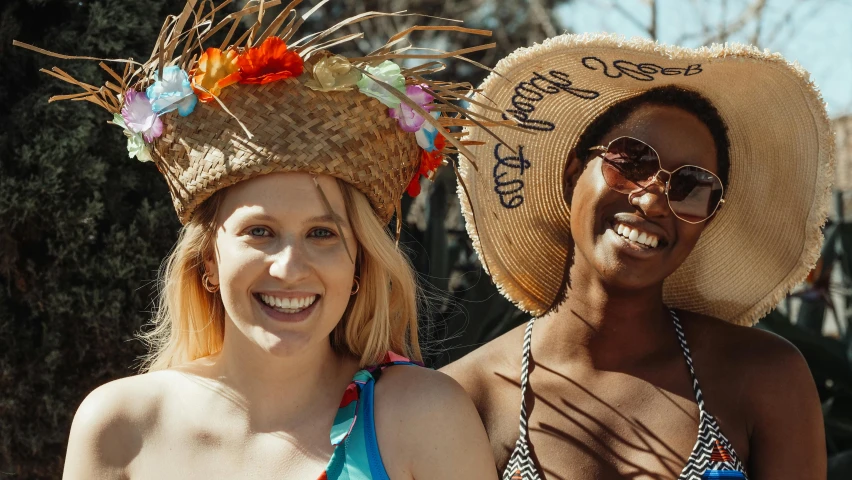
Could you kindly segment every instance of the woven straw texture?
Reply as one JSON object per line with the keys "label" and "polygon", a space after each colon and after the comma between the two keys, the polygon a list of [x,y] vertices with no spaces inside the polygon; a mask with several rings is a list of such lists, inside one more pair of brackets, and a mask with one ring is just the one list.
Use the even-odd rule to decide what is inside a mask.
{"label": "woven straw texture", "polygon": [[478,172],[462,158],[460,169],[470,197],[459,191],[468,228],[478,254],[502,293],[524,310],[539,316],[552,307],[560,290],[570,253],[569,209],[563,200],[562,182],[565,160],[585,128],[611,105],[655,87],[673,85],[699,92],[717,107],[729,129],[731,167],[725,205],[707,227],[691,255],[664,283],[664,301],[671,307],[709,315],[737,324],[752,325],[776,305],[790,289],[802,281],[818,258],[831,186],[834,144],[823,101],[805,71],[779,56],[741,45],[716,46],[693,50],[607,35],[561,35],[529,48],[521,49],[501,61],[482,86],[479,101],[492,101],[525,129],[496,128],[500,141],[485,132],[469,127],[470,140],[483,143],[470,149],[479,161]]}
{"label": "woven straw texture", "polygon": [[[402,131],[381,102],[356,92],[318,92],[305,87],[295,78],[261,85],[235,85],[223,90],[219,100],[235,115],[230,115],[217,103],[199,103],[192,115],[181,118],[176,112],[168,114],[165,133],[154,143],[155,161],[168,182],[177,214],[184,224],[188,221],[196,207],[218,190],[259,175],[295,171],[331,175],[350,183],[365,194],[381,219],[387,221],[391,218],[397,202],[419,167],[420,154],[414,135]],[[239,118],[254,136],[250,139],[234,117]]]}
{"label": "woven straw texture", "polygon": [[[188,0],[180,14],[167,16],[149,59],[142,63],[129,59],[112,59],[65,55],[13,40],[13,45],[56,58],[96,61],[111,79],[101,86],[85,84],[58,67],[40,71],[80,88],[81,92],[53,96],[50,100],[90,101],[109,111],[119,122],[147,128],[145,136],[123,124],[128,141],[130,157],[145,161],[152,158],[168,183],[179,219],[186,224],[199,204],[219,190],[261,174],[294,171],[327,174],[351,183],[368,197],[378,216],[387,222],[398,209],[403,191],[422,176],[429,177],[446,157],[460,151],[473,159],[462,134],[447,129],[471,124],[488,131],[490,124],[468,117],[469,111],[457,103],[474,89],[471,84],[432,80],[428,77],[446,68],[440,60],[463,59],[478,66],[463,55],[495,47],[494,43],[472,46],[449,52],[415,46],[408,37],[411,33],[429,31],[481,37],[490,37],[491,31],[466,28],[459,25],[413,25],[395,34],[381,47],[363,57],[347,58],[338,56],[337,63],[320,67],[324,59],[334,55],[329,48],[363,38],[362,23],[375,19],[417,15],[403,12],[389,13],[370,11],[339,20],[325,30],[294,38],[307,18],[321,10],[328,0],[317,3],[301,15],[295,10],[303,1],[261,0],[246,1],[241,9],[218,18],[231,0],[221,2]],[[201,101],[186,118],[175,113],[161,114],[164,134],[157,138],[159,126],[147,117],[138,100],[132,108],[140,123],[131,123],[124,111],[131,91],[140,96],[150,88],[164,90],[154,95],[189,97],[183,92],[179,74],[166,82],[163,74],[168,67],[184,74]],[[419,87],[421,100],[428,94],[427,104],[418,104],[398,83]],[[408,123],[418,117],[427,123],[429,134]],[[227,32],[218,50],[211,45],[217,32]],[[431,143],[439,134],[446,144],[438,151]],[[360,81],[366,79],[375,91],[362,92]],[[401,119],[399,126],[386,105],[393,105]],[[121,74],[107,64],[125,65]],[[407,65],[394,73],[396,61]],[[237,68],[233,64],[222,58],[236,58]],[[214,77],[205,87],[206,76]]]}

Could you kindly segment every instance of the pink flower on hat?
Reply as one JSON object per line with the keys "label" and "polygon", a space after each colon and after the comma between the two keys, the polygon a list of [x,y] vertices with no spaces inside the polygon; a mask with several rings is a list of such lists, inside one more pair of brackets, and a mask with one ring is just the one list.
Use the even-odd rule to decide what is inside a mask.
{"label": "pink flower on hat", "polygon": [[158,115],[153,111],[152,106],[147,96],[144,92],[138,92],[131,89],[125,93],[124,105],[121,110],[121,115],[128,130],[132,132],[141,134],[146,142],[149,143],[163,134],[163,124]]}
{"label": "pink flower on hat", "polygon": [[[390,108],[390,117],[397,119],[402,130],[411,133],[417,132],[426,120],[410,106],[404,102],[397,108]],[[405,93],[408,98],[429,112],[433,107],[431,104],[434,98],[431,94],[427,93],[423,86],[419,85],[408,85],[406,89]]]}

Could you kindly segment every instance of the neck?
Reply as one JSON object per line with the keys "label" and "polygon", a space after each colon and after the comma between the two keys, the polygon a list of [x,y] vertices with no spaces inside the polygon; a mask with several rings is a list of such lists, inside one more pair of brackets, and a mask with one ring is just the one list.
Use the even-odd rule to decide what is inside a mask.
{"label": "neck", "polygon": [[540,337],[545,345],[541,351],[550,352],[559,360],[578,361],[589,364],[594,368],[603,370],[618,369],[630,365],[671,344],[674,333],[669,312],[662,300],[662,283],[639,289],[621,288],[604,283],[597,272],[586,263],[578,252],[569,273],[570,280],[565,299],[558,307],[544,316],[549,321],[543,322],[547,333]]}
{"label": "neck", "polygon": [[317,347],[305,349],[294,355],[278,356],[264,350],[245,336],[230,320],[226,320],[226,328],[223,348],[214,360],[214,375],[244,407],[253,424],[261,428],[270,428],[288,430],[295,428],[312,418],[325,418],[325,410],[336,408],[347,385],[358,368],[357,360],[334,351],[329,342],[321,342]]}

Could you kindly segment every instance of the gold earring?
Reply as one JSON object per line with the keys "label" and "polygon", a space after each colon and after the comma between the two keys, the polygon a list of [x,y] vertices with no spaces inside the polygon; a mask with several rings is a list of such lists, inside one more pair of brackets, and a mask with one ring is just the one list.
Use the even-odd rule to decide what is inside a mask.
{"label": "gold earring", "polygon": [[354,285],[353,289],[350,293],[351,297],[358,293],[359,289],[360,291],[360,286],[359,277],[355,276],[353,280],[354,281]]}
{"label": "gold earring", "polygon": [[204,288],[210,293],[214,293],[218,291],[220,287],[219,285],[215,285],[210,282],[209,274],[206,271],[202,276],[201,280]]}

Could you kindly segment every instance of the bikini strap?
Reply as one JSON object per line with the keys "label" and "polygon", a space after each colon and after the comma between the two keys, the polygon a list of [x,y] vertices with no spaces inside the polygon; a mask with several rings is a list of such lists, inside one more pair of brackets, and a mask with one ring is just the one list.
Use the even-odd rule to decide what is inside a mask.
{"label": "bikini strap", "polygon": [[387,368],[398,365],[408,365],[415,366],[424,367],[424,364],[420,362],[414,362],[407,359],[402,360],[398,360],[390,361],[374,366],[364,369],[369,372],[374,382],[377,382]]}
{"label": "bikini strap", "polygon": [[670,310],[671,317],[675,328],[678,340],[684,356],[692,379],[694,392],[699,409],[700,415],[705,416],[705,407],[703,397],[703,395],[696,376],[690,350],[686,341],[685,335],[679,318],[674,310]]}
{"label": "bikini strap", "polygon": [[529,363],[530,359],[532,331],[536,318],[534,317],[529,321],[525,330],[523,345],[521,372],[521,401],[520,424],[520,436],[519,440],[526,444],[528,437],[528,414],[526,406],[526,394],[529,382]]}
{"label": "bikini strap", "polygon": [[528,441],[528,414],[526,406],[526,394],[529,383],[529,365],[531,353],[531,339],[535,318],[532,318],[527,325],[524,336],[521,372],[521,407],[519,427],[520,434],[502,476],[502,480],[541,480],[537,467],[531,456]]}

